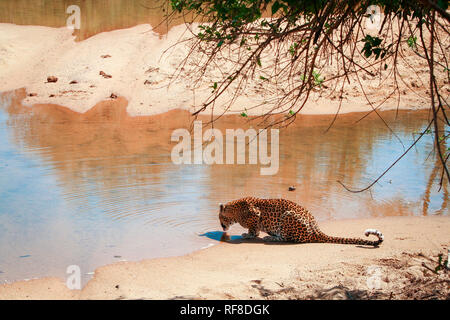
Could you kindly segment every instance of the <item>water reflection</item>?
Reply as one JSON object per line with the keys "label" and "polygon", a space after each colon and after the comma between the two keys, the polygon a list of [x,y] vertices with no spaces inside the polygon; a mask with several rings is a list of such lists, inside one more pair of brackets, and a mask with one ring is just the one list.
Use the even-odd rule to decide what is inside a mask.
{"label": "water reflection", "polygon": [[173,26],[184,22],[182,19],[173,19],[169,22],[164,22],[166,13],[169,9],[167,1],[157,0],[141,0],[137,1],[123,0],[56,0],[52,1],[44,0],[2,0],[0,3],[0,23],[12,23],[22,25],[36,25],[52,27],[61,27],[66,26],[66,21],[69,16],[66,12],[67,7],[71,5],[77,5],[80,7],[81,19],[81,30],[74,30],[78,40],[84,40],[98,33],[113,30],[132,27],[139,24],[148,24],[155,26],[154,31],[160,34],[165,34]]}
{"label": "water reflection", "polygon": [[[388,167],[403,151],[403,146],[375,115],[355,124],[361,114],[341,115],[329,133],[323,134],[334,116],[303,116],[280,134],[280,169],[276,176],[261,176],[259,165],[173,165],[170,158],[171,149],[176,143],[169,141],[173,129],[190,127],[191,118],[187,112],[177,110],[153,117],[129,117],[126,112],[126,100],[120,99],[103,102],[82,115],[65,108],[42,104],[29,109],[19,103],[25,94],[24,90],[2,95],[0,113],[0,237],[0,280],[11,280],[35,276],[55,275],[64,276],[67,265],[78,264],[86,274],[100,265],[123,259],[132,260],[162,256],[179,255],[216,243],[221,233],[210,231],[218,228],[218,204],[244,196],[283,197],[305,205],[319,220],[404,215],[449,214],[447,185],[438,193],[439,170],[435,166],[431,135],[427,136],[403,159],[368,192],[356,194],[347,192],[335,181],[340,180],[353,188],[364,187]],[[383,117],[406,146],[414,140],[413,132],[423,130],[429,118],[428,111],[400,112],[396,121],[395,112],[382,112]],[[221,118],[215,127],[223,132],[228,128],[245,128],[255,124],[237,116]],[[231,231],[232,236],[243,232],[236,225]],[[287,191],[290,185],[296,186],[295,192]]]}

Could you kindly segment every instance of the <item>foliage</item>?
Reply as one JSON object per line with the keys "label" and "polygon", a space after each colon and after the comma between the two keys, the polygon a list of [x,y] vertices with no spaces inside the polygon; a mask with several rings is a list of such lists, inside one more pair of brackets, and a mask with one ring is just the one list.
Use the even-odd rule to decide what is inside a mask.
{"label": "foliage", "polygon": [[437,273],[441,270],[448,270],[449,268],[448,263],[448,259],[443,260],[443,255],[441,252],[438,256],[438,263],[434,270],[436,274]]}
{"label": "foliage", "polygon": [[[280,89],[285,93],[269,102],[274,106],[262,119],[267,120],[271,114],[286,114],[290,115],[269,125],[287,125],[293,121],[310,97],[310,92],[334,87],[341,102],[346,83],[350,81],[350,76],[358,77],[363,74],[374,76],[378,70],[387,70],[390,66],[392,71],[387,73],[394,81],[394,89],[390,95],[400,95],[398,83],[402,79],[397,69],[402,57],[402,43],[412,49],[419,59],[426,60],[430,71],[429,89],[432,118],[428,126],[419,136],[413,145],[425,134],[433,129],[437,153],[442,165],[441,186],[444,176],[449,182],[450,176],[446,164],[448,157],[446,142],[448,135],[441,127],[449,124],[447,113],[449,105],[436,77],[443,70],[445,80],[450,83],[448,45],[443,37],[448,39],[450,16],[447,12],[448,0],[352,0],[346,1],[336,0],[169,0],[174,12],[185,16],[189,13],[200,25],[193,31],[196,41],[191,52],[201,52],[206,58],[203,65],[198,67],[199,78],[206,74],[209,66],[225,53],[234,53],[234,69],[226,71],[223,79],[214,82],[212,94],[193,115],[198,114],[214,104],[220,96],[232,88],[231,84],[236,83],[235,96],[239,96],[248,80],[255,76],[265,84],[280,83],[285,86]],[[383,18],[375,34],[367,34],[361,24],[371,14],[369,8],[372,4],[381,7]],[[333,62],[336,72],[331,76],[324,76],[326,67],[321,61]],[[267,52],[275,52],[275,61],[264,59]],[[368,103],[372,105],[371,99],[364,94]],[[378,179],[374,183],[359,191],[368,190]],[[381,117],[377,111],[378,106],[372,111]],[[236,100],[232,98],[230,105]]]}

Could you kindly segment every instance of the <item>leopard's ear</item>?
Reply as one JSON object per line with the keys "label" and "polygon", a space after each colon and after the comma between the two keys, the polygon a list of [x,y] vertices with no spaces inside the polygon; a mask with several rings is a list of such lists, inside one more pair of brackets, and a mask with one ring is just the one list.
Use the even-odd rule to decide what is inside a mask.
{"label": "leopard's ear", "polygon": [[220,212],[223,212],[224,208],[224,206],[221,202],[219,205],[220,209]]}

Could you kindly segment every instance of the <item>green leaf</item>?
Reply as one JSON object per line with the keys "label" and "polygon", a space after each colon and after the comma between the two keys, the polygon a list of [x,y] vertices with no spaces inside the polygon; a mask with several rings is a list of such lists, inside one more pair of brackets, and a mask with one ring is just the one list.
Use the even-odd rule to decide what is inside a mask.
{"label": "green leaf", "polygon": [[214,90],[211,91],[213,92],[217,89],[218,85],[217,82],[213,82],[215,83],[210,87]]}
{"label": "green leaf", "polygon": [[415,35],[413,38],[412,34],[407,40],[407,43],[410,48],[414,49],[418,46],[416,44],[417,38]]}
{"label": "green leaf", "polygon": [[274,15],[281,7],[282,6],[279,1],[275,1],[272,6],[271,11],[272,11],[272,15]]}
{"label": "green leaf", "polygon": [[436,4],[438,5],[436,6],[438,6],[445,11],[446,9],[447,11],[448,5],[448,0],[438,0]]}
{"label": "green leaf", "polygon": [[313,70],[312,74],[314,79],[314,84],[319,86],[321,87],[323,82],[325,79],[321,77],[320,73],[314,70]]}
{"label": "green leaf", "polygon": [[243,117],[248,117],[247,113],[246,112],[242,112],[240,115]]}
{"label": "green leaf", "polygon": [[290,52],[291,56],[294,56],[298,47],[298,43],[294,42],[290,47],[289,50],[289,54]]}

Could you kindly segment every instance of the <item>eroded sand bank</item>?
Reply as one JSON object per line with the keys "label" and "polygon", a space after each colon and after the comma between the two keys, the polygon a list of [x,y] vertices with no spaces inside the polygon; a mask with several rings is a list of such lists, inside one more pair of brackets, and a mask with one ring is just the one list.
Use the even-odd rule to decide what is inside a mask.
{"label": "eroded sand bank", "polygon": [[385,242],[378,248],[347,245],[323,244],[265,244],[261,240],[247,241],[235,240],[179,257],[145,260],[138,262],[123,262],[101,267],[96,270],[94,276],[82,290],[69,290],[62,279],[49,278],[26,281],[0,286],[0,299],[170,299],[174,298],[205,299],[321,299],[377,299],[449,299],[449,272],[440,271],[436,274],[429,270],[437,266],[437,255],[443,252],[445,260],[450,240],[450,217],[430,217],[392,217],[372,219],[329,221],[321,224],[322,230],[328,234],[359,237],[367,227],[377,228],[385,234]]}
{"label": "eroded sand bank", "polygon": [[[131,115],[152,115],[175,109],[184,109],[192,112],[197,110],[211,93],[211,85],[222,78],[219,68],[209,70],[199,83],[194,83],[192,75],[198,68],[195,51],[192,59],[176,72],[189,52],[188,41],[174,46],[178,41],[192,36],[184,25],[173,27],[166,36],[155,33],[150,25],[145,24],[130,28],[101,33],[77,43],[71,29],[34,26],[23,26],[1,23],[0,31],[0,91],[8,91],[25,87],[29,95],[23,102],[28,105],[41,104],[58,104],[79,112],[85,112],[101,101],[123,95],[129,103],[126,111]],[[419,58],[411,51],[406,51],[405,62],[397,66],[402,79],[398,84],[400,89],[395,92],[393,82],[383,80],[392,70],[378,70],[376,76],[364,75],[357,81],[345,85],[343,102],[339,112],[369,111],[390,96],[380,110],[395,109],[415,109],[428,108],[430,103],[427,91],[428,71],[426,61]],[[250,115],[256,115],[266,111],[265,101],[273,98],[273,90],[267,90],[276,84],[270,81],[263,82],[257,77],[249,82],[244,93],[238,97],[230,112],[241,112],[245,110]],[[328,87],[313,93],[301,113],[308,114],[335,114],[339,107],[339,98]],[[216,114],[221,112],[233,94],[234,86],[221,98],[215,106]],[[227,69],[226,58],[219,61],[221,68]],[[49,76],[58,77],[57,82],[46,82]],[[263,61],[273,59],[269,50]],[[373,106],[367,102],[365,95],[372,101]],[[264,104],[259,107],[251,109],[256,104]],[[360,87],[359,81],[364,89],[364,94]],[[205,113],[212,112],[208,108]]]}

